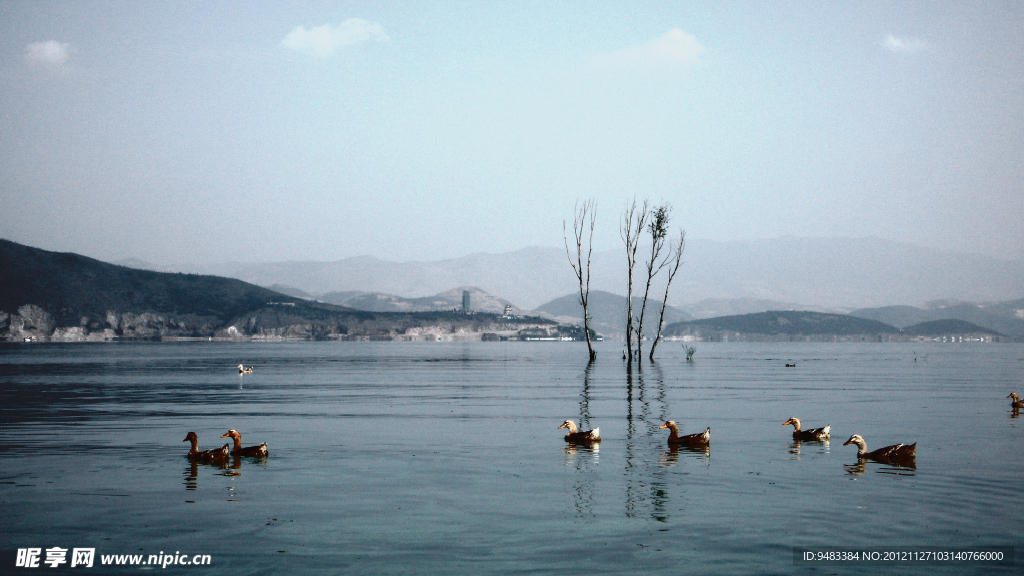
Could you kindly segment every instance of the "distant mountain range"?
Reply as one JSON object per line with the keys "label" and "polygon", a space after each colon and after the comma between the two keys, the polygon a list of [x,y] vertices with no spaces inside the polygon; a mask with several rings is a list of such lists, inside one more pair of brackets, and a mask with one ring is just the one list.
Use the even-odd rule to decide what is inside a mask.
{"label": "distant mountain range", "polygon": [[[717,242],[694,240],[688,243],[684,264],[673,287],[667,322],[745,314],[777,310],[804,310],[831,313],[846,313],[903,327],[930,320],[959,319],[1024,340],[1024,263],[929,249],[875,239],[809,239],[785,238],[755,242]],[[505,254],[476,254],[456,259],[433,262],[389,262],[365,256],[333,262],[297,262],[258,264],[227,263],[203,267],[183,265],[176,268],[219,273],[268,286],[290,295],[373,311],[431,310],[449,309],[461,306],[461,289],[471,289],[475,308],[498,313],[510,302],[517,314],[534,312],[563,321],[583,322],[577,301],[577,287],[563,249],[528,248]],[[594,254],[591,312],[597,331],[613,337],[623,334],[625,271],[619,250]],[[656,296],[664,288],[655,283]],[[124,264],[146,265],[133,261]]]}
{"label": "distant mountain range", "polygon": [[[31,331],[63,335],[70,339],[92,335],[131,337],[220,335],[225,336],[322,338],[349,335],[396,335],[414,327],[445,323],[450,329],[481,332],[484,323],[504,323],[502,330],[514,330],[513,324],[583,323],[576,287],[530,311],[511,305],[515,320],[499,319],[510,301],[474,286],[464,285],[429,296],[409,297],[362,290],[309,292],[293,285],[273,284],[275,291],[235,279],[204,275],[148,271],[110,264],[75,254],[48,252],[0,239],[0,338],[14,338]],[[979,303],[945,300],[928,301],[922,308],[903,305],[846,310],[821,306],[816,310],[778,300],[745,297],[704,299],[684,307],[667,306],[665,317],[667,326],[689,321],[692,326],[701,326],[701,319],[744,316],[775,310],[777,322],[788,309],[806,320],[819,313],[819,325],[827,326],[826,317],[843,317],[843,330],[884,332],[874,328],[854,326],[855,321],[879,321],[899,333],[924,335],[926,330],[1003,334],[1024,341],[1024,299]],[[600,289],[590,290],[591,327],[608,337],[622,337],[626,297]],[[645,333],[652,334],[657,322],[657,289],[648,304]],[[475,317],[460,312],[463,290],[470,291],[471,309],[481,314]],[[755,330],[748,318],[745,330]]]}
{"label": "distant mountain range", "polygon": [[[972,254],[931,249],[873,238],[778,238],[769,240],[722,242],[694,239],[687,242],[683,265],[673,285],[669,303],[696,316],[791,308],[847,312],[854,309],[896,305],[919,305],[940,299],[980,302],[1007,301],[1024,297],[1024,262],[1003,260]],[[425,298],[461,286],[473,286],[510,302],[521,310],[533,310],[550,301],[576,292],[578,288],[563,249],[534,247],[501,254],[476,253],[460,258],[429,262],[394,262],[363,256],[331,262],[240,263],[155,265],[132,261],[129,265],[232,277],[263,286],[286,285],[310,294],[354,291],[395,295],[402,298]],[[621,249],[593,254],[591,289],[622,295],[626,289],[625,258]],[[758,301],[772,302],[770,309],[759,305],[737,310],[740,301],[752,304]],[[702,302],[707,312],[695,313],[693,306]],[[664,288],[656,282],[656,294]]]}
{"label": "distant mountain range", "polygon": [[[861,309],[848,312],[849,316],[881,322],[897,330],[919,325],[939,326],[947,332],[964,322],[976,327],[981,331],[1009,336],[1018,341],[1024,341],[1024,299],[984,304],[942,301],[928,303],[926,308],[899,306]],[[463,287],[430,297],[409,299],[383,294],[360,292],[325,294],[319,299],[363,310],[379,311],[448,310],[460,307],[462,290],[470,290],[472,307],[486,312],[501,313],[508,302],[473,287]],[[844,310],[806,307],[775,301],[745,298],[736,300],[710,299],[691,304],[682,309],[669,305],[666,309],[665,324],[712,318],[717,321],[724,317],[744,317],[770,311],[791,311],[829,313],[843,317],[848,313]],[[626,297],[599,290],[592,290],[589,304],[592,329],[606,336],[621,338],[624,333]],[[527,312],[513,308],[515,314],[528,314],[548,318],[563,324],[582,324],[582,307],[577,293],[573,293],[553,300]],[[648,311],[645,319],[646,333],[651,335],[661,303],[652,300],[648,301]],[[278,285],[277,289],[292,296],[310,298],[310,294]],[[639,311],[642,298],[634,296],[634,310]],[[848,330],[861,330],[849,324]]]}

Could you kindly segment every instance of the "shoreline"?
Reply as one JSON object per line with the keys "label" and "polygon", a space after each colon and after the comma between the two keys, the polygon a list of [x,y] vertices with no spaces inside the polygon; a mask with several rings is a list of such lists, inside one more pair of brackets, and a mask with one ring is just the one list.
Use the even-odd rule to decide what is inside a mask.
{"label": "shoreline", "polygon": [[[318,338],[310,337],[274,335],[264,336],[109,336],[98,333],[73,338],[48,336],[27,338],[11,338],[0,340],[4,344],[149,342],[158,343],[208,342],[213,343],[253,343],[314,342],[535,342],[553,343],[586,342],[583,338],[563,337],[552,337],[540,338],[520,335],[516,333],[488,332],[462,332],[464,333],[372,335],[368,334],[330,335]],[[834,343],[838,344],[861,343],[895,344],[908,343],[987,344],[1009,344],[1018,342],[1009,337],[973,337],[960,335],[932,337],[921,336],[867,335],[788,335],[732,334],[726,337],[697,338],[691,337],[662,337],[662,342],[701,344],[772,342],[777,343]],[[613,342],[625,342],[622,338],[610,337],[601,340]]]}

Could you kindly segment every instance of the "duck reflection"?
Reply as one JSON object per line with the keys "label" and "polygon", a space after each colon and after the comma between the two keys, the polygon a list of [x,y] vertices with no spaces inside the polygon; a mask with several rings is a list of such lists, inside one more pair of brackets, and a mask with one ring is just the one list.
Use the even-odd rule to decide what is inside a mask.
{"label": "duck reflection", "polygon": [[242,462],[240,457],[236,457],[232,460],[201,461],[190,458],[183,473],[185,489],[192,492],[198,488],[198,480],[200,467],[213,470],[219,470],[214,474],[224,476],[239,476]]}
{"label": "duck reflection", "polygon": [[192,461],[186,469],[184,473],[185,479],[184,483],[186,487],[186,490],[196,490],[197,486],[198,470],[198,462]]}
{"label": "duck reflection", "polygon": [[710,461],[710,445],[698,446],[690,446],[686,445],[670,444],[665,452],[662,453],[661,462],[662,466],[667,467],[676,465],[679,461],[680,454],[709,465]]}
{"label": "duck reflection", "polygon": [[[912,457],[886,461],[877,461],[878,468],[875,472],[886,474],[909,476],[914,476],[916,473],[916,459]],[[860,458],[856,464],[845,464],[844,468],[847,474],[857,476],[862,476],[867,472],[868,468],[869,460]]]}
{"label": "duck reflection", "polygon": [[234,455],[231,462],[230,467],[229,467],[227,462],[223,462],[222,471],[217,474],[219,475],[224,476],[239,476],[242,474],[238,471],[241,469],[242,459],[240,455]]}
{"label": "duck reflection", "polygon": [[916,464],[912,458],[908,461],[880,466],[877,473],[905,476],[916,476]]}
{"label": "duck reflection", "polygon": [[794,439],[789,446],[789,453],[794,456],[793,460],[799,460],[801,455],[806,451],[810,454],[814,454],[821,455],[830,453],[830,440],[810,440]]}
{"label": "duck reflection", "polygon": [[1016,407],[1014,407],[1011,412],[1010,417],[1014,419],[1019,418],[1020,408]]}
{"label": "duck reflection", "polygon": [[566,457],[565,462],[566,465],[575,466],[576,464],[577,456],[589,458],[595,463],[599,458],[600,443],[596,442],[567,442],[564,451]]}
{"label": "duck reflection", "polygon": [[862,476],[866,473],[867,469],[867,460],[858,460],[858,462],[854,464],[844,464],[844,468],[847,474],[857,476]]}

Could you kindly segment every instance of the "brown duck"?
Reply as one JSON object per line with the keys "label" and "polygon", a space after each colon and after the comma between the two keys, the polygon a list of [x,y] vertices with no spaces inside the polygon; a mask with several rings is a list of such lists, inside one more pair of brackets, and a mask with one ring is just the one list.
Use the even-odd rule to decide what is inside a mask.
{"label": "brown duck", "polygon": [[265,443],[256,446],[244,447],[241,446],[241,435],[236,429],[230,429],[220,438],[230,437],[234,440],[234,445],[230,452],[232,455],[256,457],[260,458],[268,456],[267,444]]}
{"label": "brown duck", "polygon": [[1024,408],[1024,401],[1020,400],[1020,399],[1016,393],[1011,393],[1006,397],[1012,399],[1011,407],[1014,409]]}
{"label": "brown duck", "polygon": [[871,452],[867,452],[867,446],[865,440],[861,436],[854,434],[842,445],[854,444],[858,446],[858,459],[868,459],[883,462],[889,462],[914,459],[916,455],[916,443],[908,445],[900,444],[884,447]]}
{"label": "brown duck", "polygon": [[667,440],[668,444],[675,444],[693,446],[705,446],[710,444],[710,426],[704,432],[681,436],[678,435],[678,425],[673,421],[669,420],[664,423],[659,429],[670,428],[670,434]]}
{"label": "brown duck", "polygon": [[823,427],[806,430],[802,430],[800,420],[795,417],[791,417],[782,425],[788,425],[792,424],[794,428],[793,434],[793,438],[799,440],[817,440],[821,441],[830,439],[830,424]]}
{"label": "brown duck", "polygon": [[227,461],[230,457],[229,445],[225,444],[221,448],[204,451],[198,450],[198,439],[196,433],[190,431],[182,442],[191,442],[191,448],[187,455],[190,460],[206,462],[215,461]]}
{"label": "brown duck", "polygon": [[566,420],[557,428],[568,428],[568,432],[563,439],[568,442],[600,442],[599,428],[579,432],[576,423],[572,420]]}

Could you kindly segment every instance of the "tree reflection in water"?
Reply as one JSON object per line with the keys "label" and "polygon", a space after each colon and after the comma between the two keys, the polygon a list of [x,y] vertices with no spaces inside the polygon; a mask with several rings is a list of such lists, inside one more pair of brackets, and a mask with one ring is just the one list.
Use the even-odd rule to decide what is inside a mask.
{"label": "tree reflection in water", "polygon": [[[568,442],[564,449],[564,465],[573,467],[578,474],[574,478],[572,488],[574,509],[577,519],[586,522],[597,520],[594,514],[595,494],[595,469],[599,462],[599,451],[600,443],[586,443]],[[580,429],[591,429],[589,407],[590,397],[591,375],[594,361],[590,361],[584,371],[582,390],[580,396]]]}
{"label": "tree reflection in water", "polygon": [[[670,417],[666,380],[662,368],[657,362],[636,362],[625,364],[626,428],[624,451],[624,473],[625,479],[624,512],[628,518],[650,518],[659,522],[669,522],[671,490],[681,476],[670,476],[671,469],[679,464],[681,455],[710,466],[710,446],[693,447],[668,444],[659,426]],[[599,463],[600,444],[567,443],[564,449],[564,465],[573,467],[576,472],[571,486],[573,509],[578,520],[587,521],[594,520],[596,468]],[[590,420],[591,383],[593,363],[584,368],[579,403],[581,429],[592,427]]]}
{"label": "tree reflection in water", "polygon": [[[670,498],[665,467],[656,447],[664,441],[658,428],[669,412],[664,374],[659,364],[655,362],[648,363],[649,371],[645,374],[643,362],[637,362],[635,374],[628,364],[626,375],[627,407],[627,428],[625,452],[625,512],[628,518],[649,516],[661,522],[668,521],[668,505]],[[653,400],[647,384],[653,385]]]}

